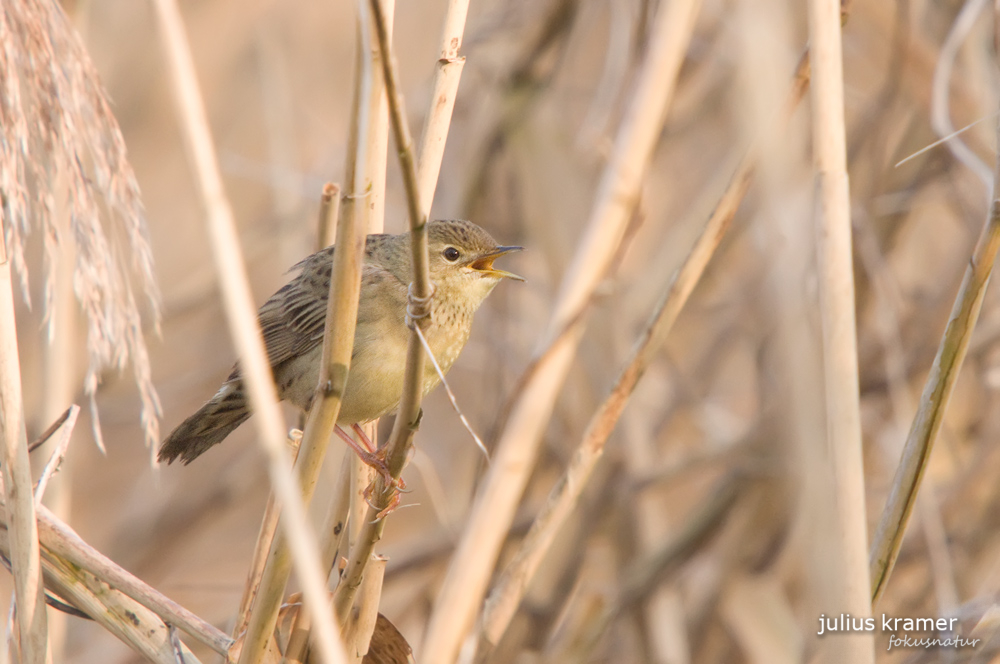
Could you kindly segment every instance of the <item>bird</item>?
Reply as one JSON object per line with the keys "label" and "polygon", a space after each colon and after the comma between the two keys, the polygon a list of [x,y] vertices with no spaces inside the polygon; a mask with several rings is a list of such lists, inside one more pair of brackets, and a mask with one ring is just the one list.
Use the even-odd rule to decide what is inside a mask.
{"label": "bird", "polygon": [[[366,237],[358,312],[350,368],[337,423],[339,436],[351,442],[340,427],[349,426],[360,432],[360,425],[395,411],[400,401],[409,333],[407,321],[408,285],[412,282],[410,232],[399,234],[371,234]],[[474,314],[499,281],[506,279],[525,281],[521,276],[493,267],[495,259],[524,248],[499,245],[483,228],[467,220],[435,220],[427,223],[430,279],[434,287],[429,325],[423,331],[429,347],[443,374],[451,368],[469,338]],[[258,311],[258,320],[279,398],[308,412],[319,380],[323,338],[335,246],[331,245],[294,265],[299,273],[265,302]],[[168,435],[157,452],[159,461],[189,463],[219,443],[250,417],[251,408],[238,361],[227,379],[212,398]],[[425,395],[441,381],[431,361],[427,363],[422,380]],[[356,451],[370,464],[373,460],[352,442]],[[371,441],[362,439],[371,452]]]}

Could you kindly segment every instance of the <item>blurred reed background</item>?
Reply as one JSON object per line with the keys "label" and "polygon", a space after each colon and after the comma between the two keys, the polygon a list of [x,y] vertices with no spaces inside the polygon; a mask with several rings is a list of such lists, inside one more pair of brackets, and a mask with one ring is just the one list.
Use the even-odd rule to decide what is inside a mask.
{"label": "blurred reed background", "polygon": [[[595,295],[580,346],[558,400],[497,570],[502,570],[614,382],[663,290],[687,254],[752,139],[760,142],[757,176],[702,279],[635,391],[575,512],[561,531],[490,662],[804,662],[824,649],[816,634],[825,584],[839,582],[814,549],[835,532],[822,496],[822,461],[806,457],[826,439],[809,98],[777,129],[796,65],[808,42],[807,4],[777,0],[703,0],[674,95],[621,250]],[[853,3],[843,31],[847,140],[853,226],[868,538],[875,529],[918,400],[989,202],[998,93],[993,14],[975,2],[899,0]],[[501,284],[478,315],[471,340],[448,378],[463,411],[491,446],[540,341],[588,216],[645,49],[657,3],[644,0],[473,0],[462,52],[467,58],[431,217],[473,219],[502,243],[527,247],[504,263],[528,282]],[[315,249],[320,188],[343,177],[356,39],[355,2],[183,2],[183,16],[257,303],[285,283],[285,270]],[[98,452],[84,411],[51,496],[81,537],[142,579],[226,632],[239,602],[268,492],[267,467],[247,425],[191,466],[151,469],[139,416],[140,396],[130,376],[107,372],[97,397],[107,454]],[[111,98],[142,193],[163,307],[162,334],[146,332],[153,375],[167,432],[212,395],[235,361],[193,176],[185,159],[151,2],[80,0],[67,4]],[[945,419],[894,574],[874,612],[900,616],[960,616],[966,635],[1000,595],[1000,414],[1000,301],[991,290]],[[427,398],[401,510],[390,516],[378,551],[389,558],[380,609],[420,652],[428,618],[486,464],[440,389]],[[63,313],[53,347],[45,344],[42,306],[16,310],[29,440],[81,395],[86,361],[81,324],[72,325],[71,285],[56,286],[56,305]],[[446,3],[424,0],[397,3],[394,42],[414,135],[422,126]],[[93,623],[69,617],[59,662],[140,662],[128,648]],[[886,634],[875,633],[876,662],[989,660],[994,649],[886,652]],[[404,192],[391,145],[384,225],[392,233],[407,228]],[[949,130],[985,119],[961,135],[966,153],[938,146],[896,166]],[[326,506],[342,453],[333,447],[315,502]],[[595,646],[591,643],[606,607],[624,602]],[[29,269],[42,276],[40,241],[27,240]],[[962,11],[972,18],[964,34],[953,29]],[[46,281],[31,280],[37,303]]]}

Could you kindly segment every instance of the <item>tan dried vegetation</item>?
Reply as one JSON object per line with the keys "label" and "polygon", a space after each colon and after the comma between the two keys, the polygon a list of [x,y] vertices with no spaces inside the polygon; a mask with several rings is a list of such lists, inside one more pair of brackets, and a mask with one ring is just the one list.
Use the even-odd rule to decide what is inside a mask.
{"label": "tan dried vegetation", "polygon": [[[990,210],[998,103],[996,15],[986,0],[859,2],[755,0],[475,0],[466,23],[453,2],[400,2],[392,14],[398,81],[414,137],[432,115],[448,141],[435,190],[436,156],[418,140],[409,175],[402,177],[390,122],[358,99],[381,94],[381,60],[358,66],[355,51],[379,52],[368,2],[204,2],[182,4],[184,24],[232,215],[251,290],[258,304],[285,282],[284,270],[315,249],[320,194],[327,181],[369,196],[343,199],[339,221],[403,232],[415,216],[472,218],[501,242],[527,247],[504,265],[528,280],[495,290],[448,380],[464,415],[491,449],[487,464],[441,388],[426,398],[400,508],[374,527],[359,494],[367,481],[335,439],[320,470],[309,514],[323,544],[316,558],[349,571],[331,607],[353,622],[343,633],[349,652],[375,630],[369,662],[400,662],[397,628],[420,662],[605,662],[992,661],[1000,600],[1000,298],[985,287],[997,245],[997,210]],[[6,492],[0,548],[21,571],[33,565],[31,505],[17,503],[18,453],[72,404],[96,393],[96,410],[69,416],[30,460],[47,491],[37,518],[45,587],[98,622],[48,610],[48,625],[18,615],[19,657],[36,662],[45,640],[58,662],[217,661],[245,625],[269,623],[239,609],[253,558],[267,552],[277,521],[260,526],[277,470],[254,442],[260,432],[248,424],[190,467],[152,468],[145,439],[156,439],[158,398],[170,429],[208,398],[235,361],[201,197],[208,188],[185,159],[190,127],[177,115],[154,3],[114,0],[68,3],[69,23],[44,0],[11,0],[0,14],[0,194],[16,309],[17,345],[0,333],[0,359],[19,358],[26,428],[14,427],[10,399],[1,400]],[[816,636],[820,616],[866,613],[876,616],[958,617],[960,634],[982,639],[974,649],[888,649],[888,633]],[[240,661],[278,661],[277,651],[303,652],[300,575],[265,591],[294,600],[275,612],[278,641],[256,640]],[[449,128],[449,93],[432,94],[433,82],[462,75]],[[807,44],[834,55],[842,37],[843,72],[825,55],[801,67]],[[439,51],[445,16],[458,39],[456,54]],[[310,656],[341,662],[333,637]],[[56,476],[42,469],[54,449],[67,454]],[[31,605],[32,574],[23,572],[15,590]],[[436,61],[456,55],[454,70],[435,77]],[[359,48],[358,10],[365,6],[367,38]],[[350,513],[343,537],[323,536]],[[851,310],[857,319],[856,352],[848,334]],[[0,597],[10,597],[16,584],[4,575]]]}

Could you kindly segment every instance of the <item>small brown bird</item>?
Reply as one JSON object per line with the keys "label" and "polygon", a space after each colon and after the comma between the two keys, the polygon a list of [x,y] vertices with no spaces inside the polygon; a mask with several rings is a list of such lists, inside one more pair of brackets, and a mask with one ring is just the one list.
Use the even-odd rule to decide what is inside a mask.
{"label": "small brown bird", "polygon": [[[368,422],[396,410],[401,394],[409,331],[406,324],[407,290],[412,277],[409,233],[397,235],[375,234],[367,236],[357,321],[349,375],[337,424],[350,426]],[[472,222],[453,220],[428,222],[430,277],[435,286],[430,323],[424,334],[443,373],[449,370],[469,338],[473,314],[503,277],[524,281],[520,276],[492,267],[495,259],[522,247],[499,246],[487,232]],[[308,411],[318,382],[325,320],[335,246],[330,246],[296,264],[299,274],[277,292],[259,309],[258,317],[279,398]],[[159,461],[188,463],[221,441],[251,415],[238,363],[215,396],[167,436],[158,453]],[[430,361],[425,366],[424,395],[441,381]]]}

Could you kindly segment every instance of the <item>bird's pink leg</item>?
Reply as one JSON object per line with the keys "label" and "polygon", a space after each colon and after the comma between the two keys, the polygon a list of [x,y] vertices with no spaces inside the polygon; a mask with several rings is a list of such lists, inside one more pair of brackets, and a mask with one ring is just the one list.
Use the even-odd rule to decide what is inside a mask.
{"label": "bird's pink leg", "polygon": [[[391,474],[385,461],[385,451],[377,449],[359,424],[352,424],[352,430],[359,435],[360,444],[337,424],[334,429],[338,436],[349,445],[363,462],[374,469],[382,476],[385,486],[395,489],[394,495],[391,499],[387,508],[379,512],[378,519],[382,518],[394,509],[399,503],[398,492],[406,490],[406,485],[402,478],[394,479]],[[368,500],[372,487],[368,487],[365,491],[365,499],[371,504]]]}
{"label": "bird's pink leg", "polygon": [[356,423],[351,425],[353,431],[357,434],[363,445],[372,453],[376,453],[376,448],[360,424]]}

